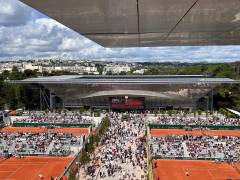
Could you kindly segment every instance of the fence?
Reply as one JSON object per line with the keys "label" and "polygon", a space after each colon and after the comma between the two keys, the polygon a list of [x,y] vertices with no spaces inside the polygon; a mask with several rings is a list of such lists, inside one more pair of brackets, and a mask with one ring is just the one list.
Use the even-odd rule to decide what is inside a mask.
{"label": "fence", "polygon": [[164,125],[152,124],[148,124],[149,128],[152,129],[182,129],[189,128],[196,129],[200,129],[204,128],[212,130],[240,130],[240,126],[228,126],[214,125],[216,126],[212,125]]}

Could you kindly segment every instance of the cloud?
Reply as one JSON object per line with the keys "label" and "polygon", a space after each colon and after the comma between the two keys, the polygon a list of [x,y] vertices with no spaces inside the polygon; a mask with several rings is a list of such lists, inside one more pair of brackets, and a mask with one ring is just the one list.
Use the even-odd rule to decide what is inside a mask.
{"label": "cloud", "polygon": [[240,46],[206,46],[184,47],[162,47],[150,48],[146,47],[140,48],[104,48],[57,22],[43,15],[29,7],[15,0],[0,0],[0,59],[4,60],[19,59],[57,58],[70,59],[102,60],[150,61],[167,61],[198,62],[202,61],[215,62],[227,62],[240,60]]}
{"label": "cloud", "polygon": [[29,19],[31,17],[31,13],[30,8],[27,7],[27,6],[20,2],[16,3],[16,0],[0,0],[0,25],[3,26],[16,26],[25,24]]}

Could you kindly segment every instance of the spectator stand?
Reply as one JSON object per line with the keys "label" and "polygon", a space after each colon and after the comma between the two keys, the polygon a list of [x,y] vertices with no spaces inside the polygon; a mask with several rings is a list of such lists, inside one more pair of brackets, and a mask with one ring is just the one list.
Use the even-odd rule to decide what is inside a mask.
{"label": "spectator stand", "polygon": [[51,126],[56,127],[60,127],[75,128],[89,128],[89,127],[93,125],[91,124],[68,124],[52,123],[25,123],[13,122],[13,125],[11,126],[16,127],[49,127]]}
{"label": "spectator stand", "polygon": [[152,124],[151,123],[147,125],[150,127],[148,128],[153,129],[184,129],[188,128],[195,129],[201,129],[218,130],[240,130],[240,126],[230,126],[214,125],[172,125],[166,124],[168,125]]}
{"label": "spectator stand", "polygon": [[240,119],[235,117],[225,115],[216,111],[216,112],[213,113],[205,112],[205,115],[200,114],[196,115],[196,113],[181,114],[181,111],[176,114],[164,114],[148,115],[148,124],[151,130],[152,129],[184,129],[188,128],[193,129],[197,129],[202,130],[200,129],[219,130],[240,130]]}
{"label": "spectator stand", "polygon": [[154,159],[163,159],[186,160],[206,160],[218,162],[222,162],[235,163],[239,161],[239,145],[240,141],[239,137],[227,136],[198,136],[176,135],[168,135],[164,136],[158,137],[153,137],[149,140],[150,148],[153,158]]}
{"label": "spectator stand", "polygon": [[1,138],[0,147],[1,147],[0,152],[4,153],[5,152],[9,154],[10,155],[18,157],[19,156],[31,156],[60,157],[64,157],[71,156],[75,154],[79,151],[82,146],[84,138],[81,134],[81,136],[73,136],[72,134],[66,133],[56,133],[48,131],[46,134],[46,132],[36,133],[11,133],[1,132],[0,134]]}

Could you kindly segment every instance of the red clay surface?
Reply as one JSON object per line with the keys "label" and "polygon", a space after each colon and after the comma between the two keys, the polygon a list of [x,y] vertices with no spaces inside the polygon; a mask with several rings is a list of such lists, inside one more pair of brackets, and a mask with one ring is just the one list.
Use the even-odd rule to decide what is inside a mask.
{"label": "red clay surface", "polygon": [[[0,131],[1,132],[15,133],[18,132],[25,132],[38,133],[45,132],[49,131],[45,128],[33,127],[4,127],[6,128],[2,128]],[[84,134],[87,135],[88,133],[88,128],[54,128],[56,129],[51,129],[50,131],[58,133],[71,133],[75,135],[80,135]]]}
{"label": "red clay surface", "polygon": [[19,132],[23,132],[36,133],[47,132],[47,129],[46,128],[32,127],[4,127],[6,128],[2,128],[0,131],[1,132],[14,133]]}
{"label": "red clay surface", "polygon": [[240,131],[236,130],[213,130],[195,131],[196,130],[189,132],[190,131],[186,132],[185,130],[177,129],[151,129],[150,134],[151,132],[151,136],[156,137],[164,136],[169,134],[178,135],[184,135],[189,134],[197,136],[201,135],[212,136],[235,136],[240,137]]}
{"label": "red clay surface", "polygon": [[[155,162],[157,162],[157,168],[153,168],[154,176],[154,180],[166,180],[225,180],[230,179],[235,180],[240,179],[240,174],[238,170],[230,165],[226,163],[223,163],[217,164],[213,162],[209,161],[203,161],[183,160],[154,160],[153,162],[153,166],[155,166]],[[186,169],[188,170],[190,176],[186,176],[185,173]]]}
{"label": "red clay surface", "polygon": [[54,131],[52,132],[59,133],[72,133],[74,135],[83,135],[83,134],[87,135],[88,133],[88,128],[56,128],[52,130]]}
{"label": "red clay surface", "polygon": [[55,177],[59,177],[72,160],[72,158],[68,157],[65,158],[61,157],[60,158],[56,157],[26,157],[22,159],[11,158],[6,160],[0,160],[0,179],[3,180],[39,180],[39,174],[43,175],[44,179],[49,180],[50,180],[51,176]]}

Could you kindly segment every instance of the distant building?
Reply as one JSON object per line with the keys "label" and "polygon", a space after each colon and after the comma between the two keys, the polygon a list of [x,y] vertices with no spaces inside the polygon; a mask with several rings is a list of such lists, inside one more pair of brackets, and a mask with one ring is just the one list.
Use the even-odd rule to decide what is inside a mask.
{"label": "distant building", "polygon": [[147,70],[145,69],[141,69],[133,71],[133,74],[145,74],[143,73]]}
{"label": "distant building", "polygon": [[34,71],[36,70],[37,71],[41,73],[42,73],[43,69],[42,66],[38,65],[34,65],[31,63],[27,63],[25,64],[24,65],[23,70],[27,70],[28,69]]}
{"label": "distant building", "polygon": [[108,74],[106,73],[111,72],[113,74],[120,74],[122,72],[129,72],[131,69],[131,67],[126,64],[127,65],[110,65],[112,64],[105,66],[103,70],[103,74]]}

